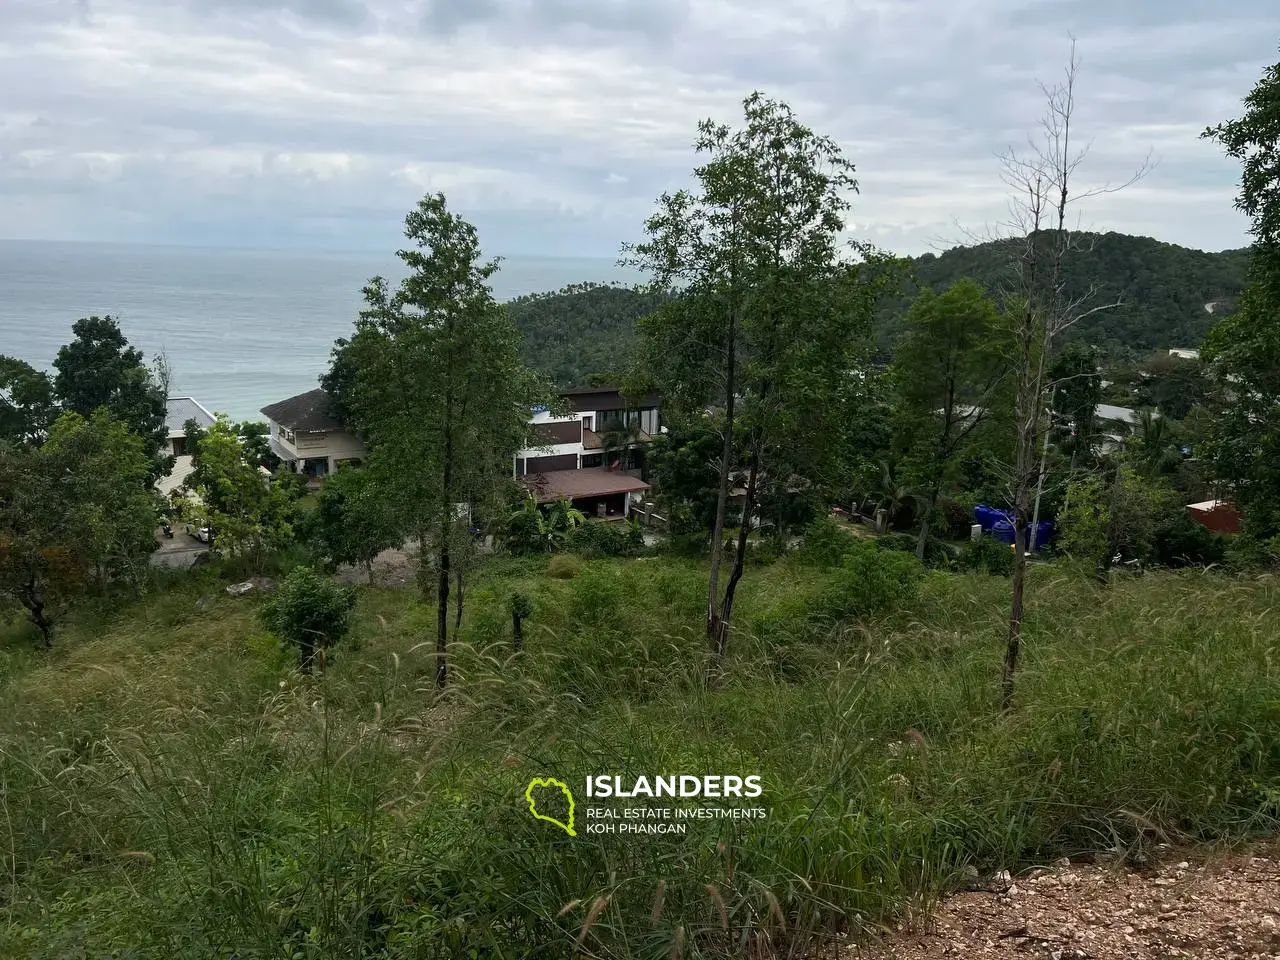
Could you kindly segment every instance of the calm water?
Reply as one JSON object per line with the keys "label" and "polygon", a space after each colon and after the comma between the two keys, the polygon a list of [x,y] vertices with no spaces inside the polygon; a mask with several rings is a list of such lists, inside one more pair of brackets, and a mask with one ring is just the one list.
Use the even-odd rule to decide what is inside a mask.
{"label": "calm water", "polygon": [[[315,387],[334,339],[349,333],[360,304],[363,284],[375,273],[397,278],[399,262],[393,256],[244,251],[0,240],[0,352],[48,370],[59,346],[71,339],[71,324],[81,316],[110,314],[118,319],[128,340],[151,357],[164,351],[174,372],[173,393],[193,396],[209,408],[237,419],[258,418],[259,407]],[[524,257],[507,258],[492,283],[499,300],[580,282],[634,281],[637,277],[606,259]]]}

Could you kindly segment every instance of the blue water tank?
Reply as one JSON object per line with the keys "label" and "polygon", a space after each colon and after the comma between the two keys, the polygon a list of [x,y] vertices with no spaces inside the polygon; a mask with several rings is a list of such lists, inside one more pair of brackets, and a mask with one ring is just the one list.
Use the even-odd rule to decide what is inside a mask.
{"label": "blue water tank", "polygon": [[[1013,524],[1007,520],[999,520],[992,525],[991,532],[993,537],[1003,543],[1012,545],[1015,539]],[[1053,538],[1055,530],[1053,521],[1042,521],[1036,525],[1036,548],[1037,552],[1046,548]],[[1030,548],[1030,525],[1024,533],[1024,548]]]}
{"label": "blue water tank", "polygon": [[[1001,522],[1012,523],[1012,516],[1008,511],[1000,510],[984,505],[979,505],[974,508],[975,519],[985,532],[991,530],[995,524]],[[1012,542],[1012,538],[1008,542]]]}

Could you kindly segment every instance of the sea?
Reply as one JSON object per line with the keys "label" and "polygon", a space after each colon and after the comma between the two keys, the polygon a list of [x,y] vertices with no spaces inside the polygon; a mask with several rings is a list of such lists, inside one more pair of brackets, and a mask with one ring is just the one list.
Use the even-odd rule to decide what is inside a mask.
{"label": "sea", "polygon": [[[72,339],[72,323],[80,317],[108,314],[116,318],[129,342],[143,351],[148,362],[163,354],[172,373],[170,394],[193,397],[207,408],[237,420],[260,419],[260,407],[316,387],[335,339],[349,334],[362,303],[362,289],[371,276],[380,275],[397,280],[403,267],[393,254],[268,251],[67,242],[0,240],[0,352],[49,371],[59,347]],[[490,282],[499,301],[585,282],[635,283],[641,276],[610,259],[510,255]]]}

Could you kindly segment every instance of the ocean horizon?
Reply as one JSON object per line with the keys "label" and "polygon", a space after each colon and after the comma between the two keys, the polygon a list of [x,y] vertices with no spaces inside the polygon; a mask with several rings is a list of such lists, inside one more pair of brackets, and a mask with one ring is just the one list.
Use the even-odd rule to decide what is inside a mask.
{"label": "ocean horizon", "polygon": [[[260,419],[260,407],[315,387],[328,362],[333,340],[350,333],[362,302],[362,287],[375,274],[398,280],[403,267],[393,253],[302,251],[0,239],[0,352],[50,371],[59,346],[72,340],[72,323],[83,316],[115,316],[130,344],[145,352],[148,363],[163,353],[172,369],[171,395],[192,397],[208,408],[237,420]],[[490,283],[498,300],[558,289],[572,283],[637,283],[641,274],[605,257],[502,255],[501,267]]]}

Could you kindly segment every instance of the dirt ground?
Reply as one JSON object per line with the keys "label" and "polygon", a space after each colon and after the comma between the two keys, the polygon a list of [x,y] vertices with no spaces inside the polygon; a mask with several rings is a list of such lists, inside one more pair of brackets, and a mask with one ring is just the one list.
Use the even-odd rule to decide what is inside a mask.
{"label": "dirt ground", "polygon": [[878,944],[847,950],[844,960],[928,960],[959,957],[1004,960],[1171,960],[1175,958],[1226,958],[1232,960],[1280,957],[1280,843],[1230,855],[1160,850],[1160,864],[1142,872],[1115,866],[1060,863],[1017,876],[999,875],[981,888],[958,893],[944,900],[931,919],[898,932]]}
{"label": "dirt ground", "polygon": [[[373,582],[378,585],[400,587],[414,585],[416,575],[416,548],[385,550],[373,560]],[[369,582],[369,572],[362,567],[355,567],[344,565],[338,569],[335,579],[340,582],[351,584],[365,584]]]}

